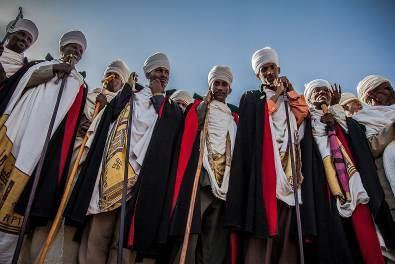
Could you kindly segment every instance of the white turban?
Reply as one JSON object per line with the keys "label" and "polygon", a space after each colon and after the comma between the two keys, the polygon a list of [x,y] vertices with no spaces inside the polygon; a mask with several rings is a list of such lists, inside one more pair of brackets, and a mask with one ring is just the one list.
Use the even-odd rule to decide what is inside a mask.
{"label": "white turban", "polygon": [[277,52],[273,48],[269,47],[266,47],[256,51],[252,56],[251,62],[253,70],[254,70],[255,74],[258,74],[260,69],[264,64],[269,63],[273,63],[277,65],[279,68],[279,58]]}
{"label": "white turban", "polygon": [[25,19],[19,19],[15,25],[14,28],[11,28],[11,26],[14,22],[16,20],[11,21],[7,26],[6,28],[7,32],[12,33],[20,31],[25,31],[31,34],[32,38],[32,43],[33,43],[37,40],[39,33],[37,26],[31,20]]}
{"label": "white turban", "polygon": [[332,90],[331,86],[329,82],[323,79],[315,79],[305,84],[304,96],[307,102],[309,102],[309,100],[314,89],[320,87],[326,87],[330,90]]}
{"label": "white turban", "polygon": [[341,96],[339,103],[339,104],[343,106],[355,100],[358,100],[359,101],[357,97],[352,93],[342,93]]}
{"label": "white turban", "polygon": [[220,80],[225,81],[231,86],[233,80],[233,76],[230,67],[221,65],[215,65],[210,71],[208,75],[208,83],[210,88],[212,88],[212,86],[215,80]]}
{"label": "white turban", "polygon": [[80,31],[71,31],[66,33],[61,37],[59,45],[60,47],[61,48],[69,44],[73,44],[71,43],[77,44],[81,46],[83,50],[84,53],[85,51],[87,46],[87,42],[85,37],[83,33]]}
{"label": "white turban", "polygon": [[148,57],[144,63],[143,69],[145,74],[147,75],[147,74],[160,67],[163,67],[170,71],[170,65],[168,57],[163,53],[158,52]]}
{"label": "white turban", "polygon": [[115,73],[119,75],[123,83],[126,83],[129,77],[129,69],[125,62],[121,61],[123,60],[118,59],[110,63],[107,67],[104,73],[104,77],[107,73]]}
{"label": "white turban", "polygon": [[387,78],[377,75],[368,75],[358,83],[357,88],[357,90],[358,96],[361,101],[366,103],[366,98],[367,94],[375,89],[380,85],[385,82],[389,82],[391,85],[391,83]]}
{"label": "white turban", "polygon": [[187,105],[191,104],[195,101],[194,100],[187,91],[181,90],[176,90],[170,97],[170,99],[176,102],[178,101],[182,101],[183,102]]}

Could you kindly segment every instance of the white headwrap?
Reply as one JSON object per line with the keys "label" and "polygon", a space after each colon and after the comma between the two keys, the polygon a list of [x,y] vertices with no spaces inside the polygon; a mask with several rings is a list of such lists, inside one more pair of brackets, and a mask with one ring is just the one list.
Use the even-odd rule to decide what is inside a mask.
{"label": "white headwrap", "polygon": [[104,77],[107,73],[115,73],[119,75],[123,83],[126,83],[129,77],[129,69],[125,62],[121,61],[123,60],[118,59],[110,63],[107,67],[104,73]]}
{"label": "white headwrap", "polygon": [[25,19],[19,19],[15,25],[14,28],[11,29],[11,25],[13,24],[15,20],[12,21],[7,25],[6,30],[11,33],[21,31],[25,31],[31,34],[32,36],[32,43],[33,43],[37,40],[39,33],[37,26],[31,20]]}
{"label": "white headwrap", "polygon": [[191,104],[195,101],[194,100],[187,91],[181,90],[176,90],[170,97],[170,99],[176,102],[178,101],[182,101],[183,102],[187,105]]}
{"label": "white headwrap", "polygon": [[368,92],[370,92],[375,89],[380,85],[385,82],[389,82],[391,85],[391,83],[387,78],[377,75],[368,75],[358,83],[357,88],[357,90],[358,96],[361,101],[366,103],[366,97]]}
{"label": "white headwrap", "polygon": [[315,79],[305,84],[305,86],[304,95],[307,103],[309,104],[310,99],[312,92],[315,88],[322,87],[326,87],[331,90],[332,90],[331,86],[329,82],[323,79]]}
{"label": "white headwrap", "polygon": [[147,74],[160,67],[163,67],[170,71],[170,65],[168,57],[163,53],[158,52],[148,57],[144,63],[143,69],[145,74],[147,75]]}
{"label": "white headwrap", "polygon": [[343,106],[351,102],[352,101],[356,100],[360,101],[359,100],[353,93],[348,93],[348,92],[346,93],[342,93],[341,96],[339,103],[339,104]]}
{"label": "white headwrap", "polygon": [[84,53],[87,47],[87,43],[86,39],[84,35],[81,31],[69,31],[62,36],[60,40],[59,47],[61,48],[69,44],[73,43],[78,44],[82,47]]}
{"label": "white headwrap", "polygon": [[264,64],[269,63],[275,63],[279,68],[279,58],[277,53],[276,50],[270,47],[266,47],[256,51],[252,56],[251,62],[253,70],[254,70],[255,74],[258,74],[260,69]]}
{"label": "white headwrap", "polygon": [[212,88],[212,86],[215,80],[220,80],[225,81],[231,86],[233,80],[233,76],[230,67],[222,65],[215,65],[210,71],[208,75],[208,83],[210,88]]}

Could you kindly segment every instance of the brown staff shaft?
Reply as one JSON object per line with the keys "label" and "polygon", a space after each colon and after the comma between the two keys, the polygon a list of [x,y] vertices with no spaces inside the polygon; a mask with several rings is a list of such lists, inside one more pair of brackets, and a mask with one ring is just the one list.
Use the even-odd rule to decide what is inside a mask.
{"label": "brown staff shaft", "polygon": [[[81,158],[82,158],[84,147],[90,136],[90,133],[87,132],[85,135],[81,145],[78,152],[71,174],[68,179],[66,185],[58,210],[46,240],[40,252],[36,263],[43,264],[46,258],[46,256],[52,244],[60,226],[61,221],[63,217],[63,214],[69,198],[69,196],[72,190],[74,180],[76,176]],[[94,111],[92,121],[96,117],[100,110],[100,104],[96,103],[95,109]]]}
{"label": "brown staff shaft", "polygon": [[193,186],[189,208],[186,227],[180,257],[180,264],[185,264],[189,241],[190,233],[193,217],[197,192],[199,185],[199,181],[201,173],[203,159],[204,147],[208,124],[207,111],[205,118],[203,130],[200,136],[200,149],[199,158],[195,175],[194,179]]}

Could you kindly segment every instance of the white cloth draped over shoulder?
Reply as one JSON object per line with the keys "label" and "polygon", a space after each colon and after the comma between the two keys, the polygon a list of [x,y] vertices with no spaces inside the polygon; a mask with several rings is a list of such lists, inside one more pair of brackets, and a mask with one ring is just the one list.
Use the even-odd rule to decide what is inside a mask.
{"label": "white cloth draped over shoulder", "polygon": [[[44,146],[46,135],[61,83],[56,77],[46,83],[41,84],[24,92],[25,87],[33,72],[41,66],[61,63],[55,59],[51,62],[43,62],[31,67],[21,79],[15,90],[13,96],[7,106],[4,115],[8,116],[7,120],[5,124],[7,130],[6,134],[13,144],[12,153],[16,160],[15,166],[25,174],[31,175],[39,159]],[[83,83],[83,77],[74,69],[67,79],[60,102],[52,133],[53,134],[66,115],[73,103]]]}
{"label": "white cloth draped over shoulder", "polygon": [[[226,155],[226,142],[227,136],[229,133],[229,138],[231,142],[231,151],[230,155],[232,155],[234,146],[237,128],[232,112],[226,104],[215,100],[210,103],[208,113],[208,130],[207,136],[209,139],[213,150],[215,154]],[[207,144],[204,145],[203,166],[207,172],[210,180],[212,192],[216,197],[222,200],[225,200],[229,184],[230,168],[230,164],[226,164],[221,186],[219,186],[213,170],[210,165]]]}
{"label": "white cloth draped over shoulder", "polygon": [[[286,174],[282,166],[280,154],[287,152],[288,142],[288,131],[286,117],[286,111],[283,97],[281,96],[277,100],[278,109],[269,116],[273,141],[273,149],[278,151],[274,151],[274,157],[277,177],[276,186],[276,192],[277,198],[291,206],[295,206],[295,202],[293,188],[289,182]],[[295,116],[289,107],[290,125],[293,144],[299,144],[302,139],[303,140],[305,123],[303,122],[298,128]],[[276,93],[269,89],[265,89],[265,91],[267,98],[271,98]],[[300,188],[298,188],[299,201],[302,202]]]}
{"label": "white cloth draped over shoulder", "polygon": [[15,74],[19,69],[21,69],[24,64],[24,54],[22,53],[17,53],[11,50],[4,47],[4,51],[0,57],[0,62],[2,65],[6,74],[7,79],[8,78]]}

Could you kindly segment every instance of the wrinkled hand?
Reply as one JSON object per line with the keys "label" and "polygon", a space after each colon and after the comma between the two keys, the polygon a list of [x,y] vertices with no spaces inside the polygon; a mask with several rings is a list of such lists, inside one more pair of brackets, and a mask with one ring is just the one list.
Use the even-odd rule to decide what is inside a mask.
{"label": "wrinkled hand", "polygon": [[102,110],[108,103],[106,96],[104,94],[100,93],[96,98],[96,103],[99,103],[99,109]]}
{"label": "wrinkled hand", "polygon": [[283,94],[285,90],[285,87],[282,81],[280,80],[282,79],[276,79],[273,83],[276,88],[276,94],[279,95]]}
{"label": "wrinkled hand", "polygon": [[73,70],[73,66],[69,64],[64,63],[60,63],[58,64],[54,64],[53,67],[53,73],[56,74],[68,74]]}
{"label": "wrinkled hand", "polygon": [[331,93],[331,105],[335,105],[339,103],[341,98],[341,93],[342,93],[340,85],[335,83],[336,84],[331,85],[332,90]]}
{"label": "wrinkled hand", "polygon": [[159,79],[155,79],[150,83],[150,87],[152,94],[163,93],[164,90],[161,83]]}
{"label": "wrinkled hand", "polygon": [[320,120],[321,122],[326,124],[328,127],[329,128],[334,128],[335,126],[335,120],[332,114],[330,113],[325,113],[321,118]]}
{"label": "wrinkled hand", "polygon": [[290,82],[286,76],[282,76],[279,78],[281,83],[282,83],[285,88],[287,92],[295,90],[293,88],[293,86],[291,82]]}

